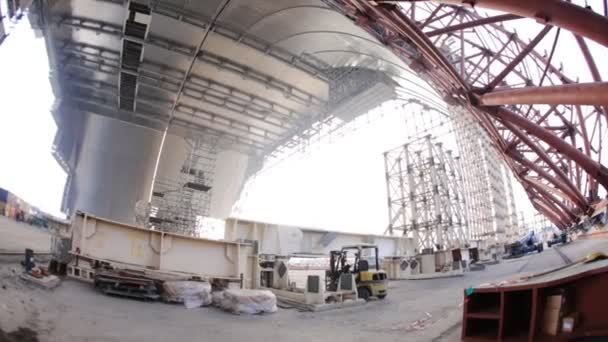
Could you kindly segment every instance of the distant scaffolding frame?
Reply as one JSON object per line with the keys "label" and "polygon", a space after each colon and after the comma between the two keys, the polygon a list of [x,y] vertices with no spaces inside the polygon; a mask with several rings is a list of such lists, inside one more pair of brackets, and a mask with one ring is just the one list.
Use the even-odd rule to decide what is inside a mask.
{"label": "distant scaffolding frame", "polygon": [[149,224],[158,230],[192,236],[198,236],[203,224],[202,219],[209,216],[210,205],[213,192],[212,185],[213,183],[218,150],[216,141],[209,141],[201,139],[185,139],[188,146],[188,153],[177,176],[169,178],[159,178],[155,181],[149,220]]}
{"label": "distant scaffolding frame", "polygon": [[388,199],[389,219],[388,234],[393,235],[400,230],[404,236],[413,237],[420,251],[424,249],[440,249],[464,246],[468,240],[468,234],[465,197],[463,191],[462,171],[458,159],[452,155],[452,151],[444,148],[442,143],[434,141],[428,134],[424,139],[419,139],[384,153]]}

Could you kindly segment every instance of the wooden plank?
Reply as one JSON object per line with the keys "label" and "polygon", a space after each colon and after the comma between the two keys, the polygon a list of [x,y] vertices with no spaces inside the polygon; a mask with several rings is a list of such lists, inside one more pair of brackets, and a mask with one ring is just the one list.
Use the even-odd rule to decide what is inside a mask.
{"label": "wooden plank", "polygon": [[538,309],[539,293],[538,288],[534,288],[532,291],[532,306],[531,311],[530,326],[530,330],[528,336],[528,340],[529,342],[533,342],[534,340],[536,328],[536,323],[538,320]]}
{"label": "wooden plank", "polygon": [[497,341],[502,341],[504,334],[505,314],[505,297],[506,295],[504,291],[500,291],[500,301],[499,318],[498,337]]}
{"label": "wooden plank", "polygon": [[464,299],[463,300],[463,322],[461,336],[461,340],[465,340],[466,335],[467,337],[468,317],[468,309],[469,299],[466,293],[466,289],[463,292]]}

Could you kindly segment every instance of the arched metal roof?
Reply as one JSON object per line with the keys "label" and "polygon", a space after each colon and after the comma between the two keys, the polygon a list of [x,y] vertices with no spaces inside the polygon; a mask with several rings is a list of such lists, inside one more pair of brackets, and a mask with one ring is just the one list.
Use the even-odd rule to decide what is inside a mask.
{"label": "arched metal roof", "polygon": [[64,0],[46,4],[43,13],[50,50],[58,82],[56,89],[67,107],[113,117],[160,129],[169,123],[170,132],[182,135],[201,133],[218,135],[232,144],[266,153],[312,123],[327,115],[331,108],[328,104],[331,78],[340,67],[354,67],[385,71],[403,79],[414,76],[403,62],[366,32],[321,1],[212,1],[198,2],[164,1],[142,2],[102,1],[72,1]]}

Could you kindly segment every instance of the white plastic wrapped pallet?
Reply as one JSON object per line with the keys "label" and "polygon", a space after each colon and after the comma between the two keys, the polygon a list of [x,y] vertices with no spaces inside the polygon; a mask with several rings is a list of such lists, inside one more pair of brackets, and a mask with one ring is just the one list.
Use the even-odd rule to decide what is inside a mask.
{"label": "white plastic wrapped pallet", "polygon": [[213,304],[221,309],[237,314],[248,314],[273,313],[277,311],[276,301],[276,297],[271,291],[265,290],[235,289],[227,289],[227,290],[213,293]]}
{"label": "white plastic wrapped pallet", "polygon": [[184,303],[187,309],[210,305],[212,303],[211,290],[211,286],[208,282],[188,281],[165,281],[163,284],[163,292],[162,296],[164,301],[176,303]]}

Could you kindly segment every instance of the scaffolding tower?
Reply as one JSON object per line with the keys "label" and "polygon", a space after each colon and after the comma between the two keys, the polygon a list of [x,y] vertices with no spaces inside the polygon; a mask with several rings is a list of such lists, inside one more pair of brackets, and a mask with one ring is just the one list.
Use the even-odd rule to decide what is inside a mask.
{"label": "scaffolding tower", "polygon": [[403,235],[414,238],[419,250],[428,249],[440,249],[464,246],[467,241],[467,222],[463,190],[461,169],[457,159],[452,155],[452,151],[445,149],[442,144],[434,141],[430,134],[423,139],[409,143],[384,153],[388,197],[389,215],[388,233],[392,235],[401,230]]}
{"label": "scaffolding tower", "polygon": [[[388,234],[401,230],[407,236],[419,238],[419,248],[424,249],[440,244],[447,246],[459,243],[484,248],[515,241],[521,234],[522,227],[518,220],[511,171],[502,160],[486,133],[469,112],[457,107],[450,107],[445,111],[410,103],[404,105],[408,143],[384,154],[385,161],[389,214]],[[450,194],[458,194],[458,199],[441,194],[439,186],[436,191],[439,197],[436,201],[426,193],[435,191],[433,186],[442,179],[453,188]],[[464,224],[453,223],[452,231],[445,232],[445,218],[449,216],[447,211],[457,207]],[[457,151],[449,154],[441,146],[455,146]],[[440,168],[440,155],[446,156],[445,171]],[[442,224],[438,224],[437,212],[443,207],[446,211],[441,214]],[[455,178],[448,170],[454,168]],[[434,163],[428,162],[432,154]],[[438,209],[435,203],[444,204]],[[458,222],[454,216],[451,222]]]}
{"label": "scaffolding tower", "polygon": [[482,127],[474,121],[472,114],[460,108],[450,108],[451,116],[455,134],[462,162],[464,186],[468,212],[470,237],[472,241],[484,242],[488,245],[507,243],[517,238],[517,217],[510,172],[498,154],[497,150],[492,144],[488,135]]}
{"label": "scaffolding tower", "polygon": [[157,178],[154,183],[149,218],[149,225],[155,229],[192,236],[199,236],[203,223],[203,218],[208,216],[209,212],[212,194],[212,187],[217,156],[217,144],[199,139],[194,140],[186,139],[188,147],[187,157],[177,175],[171,178]]}

